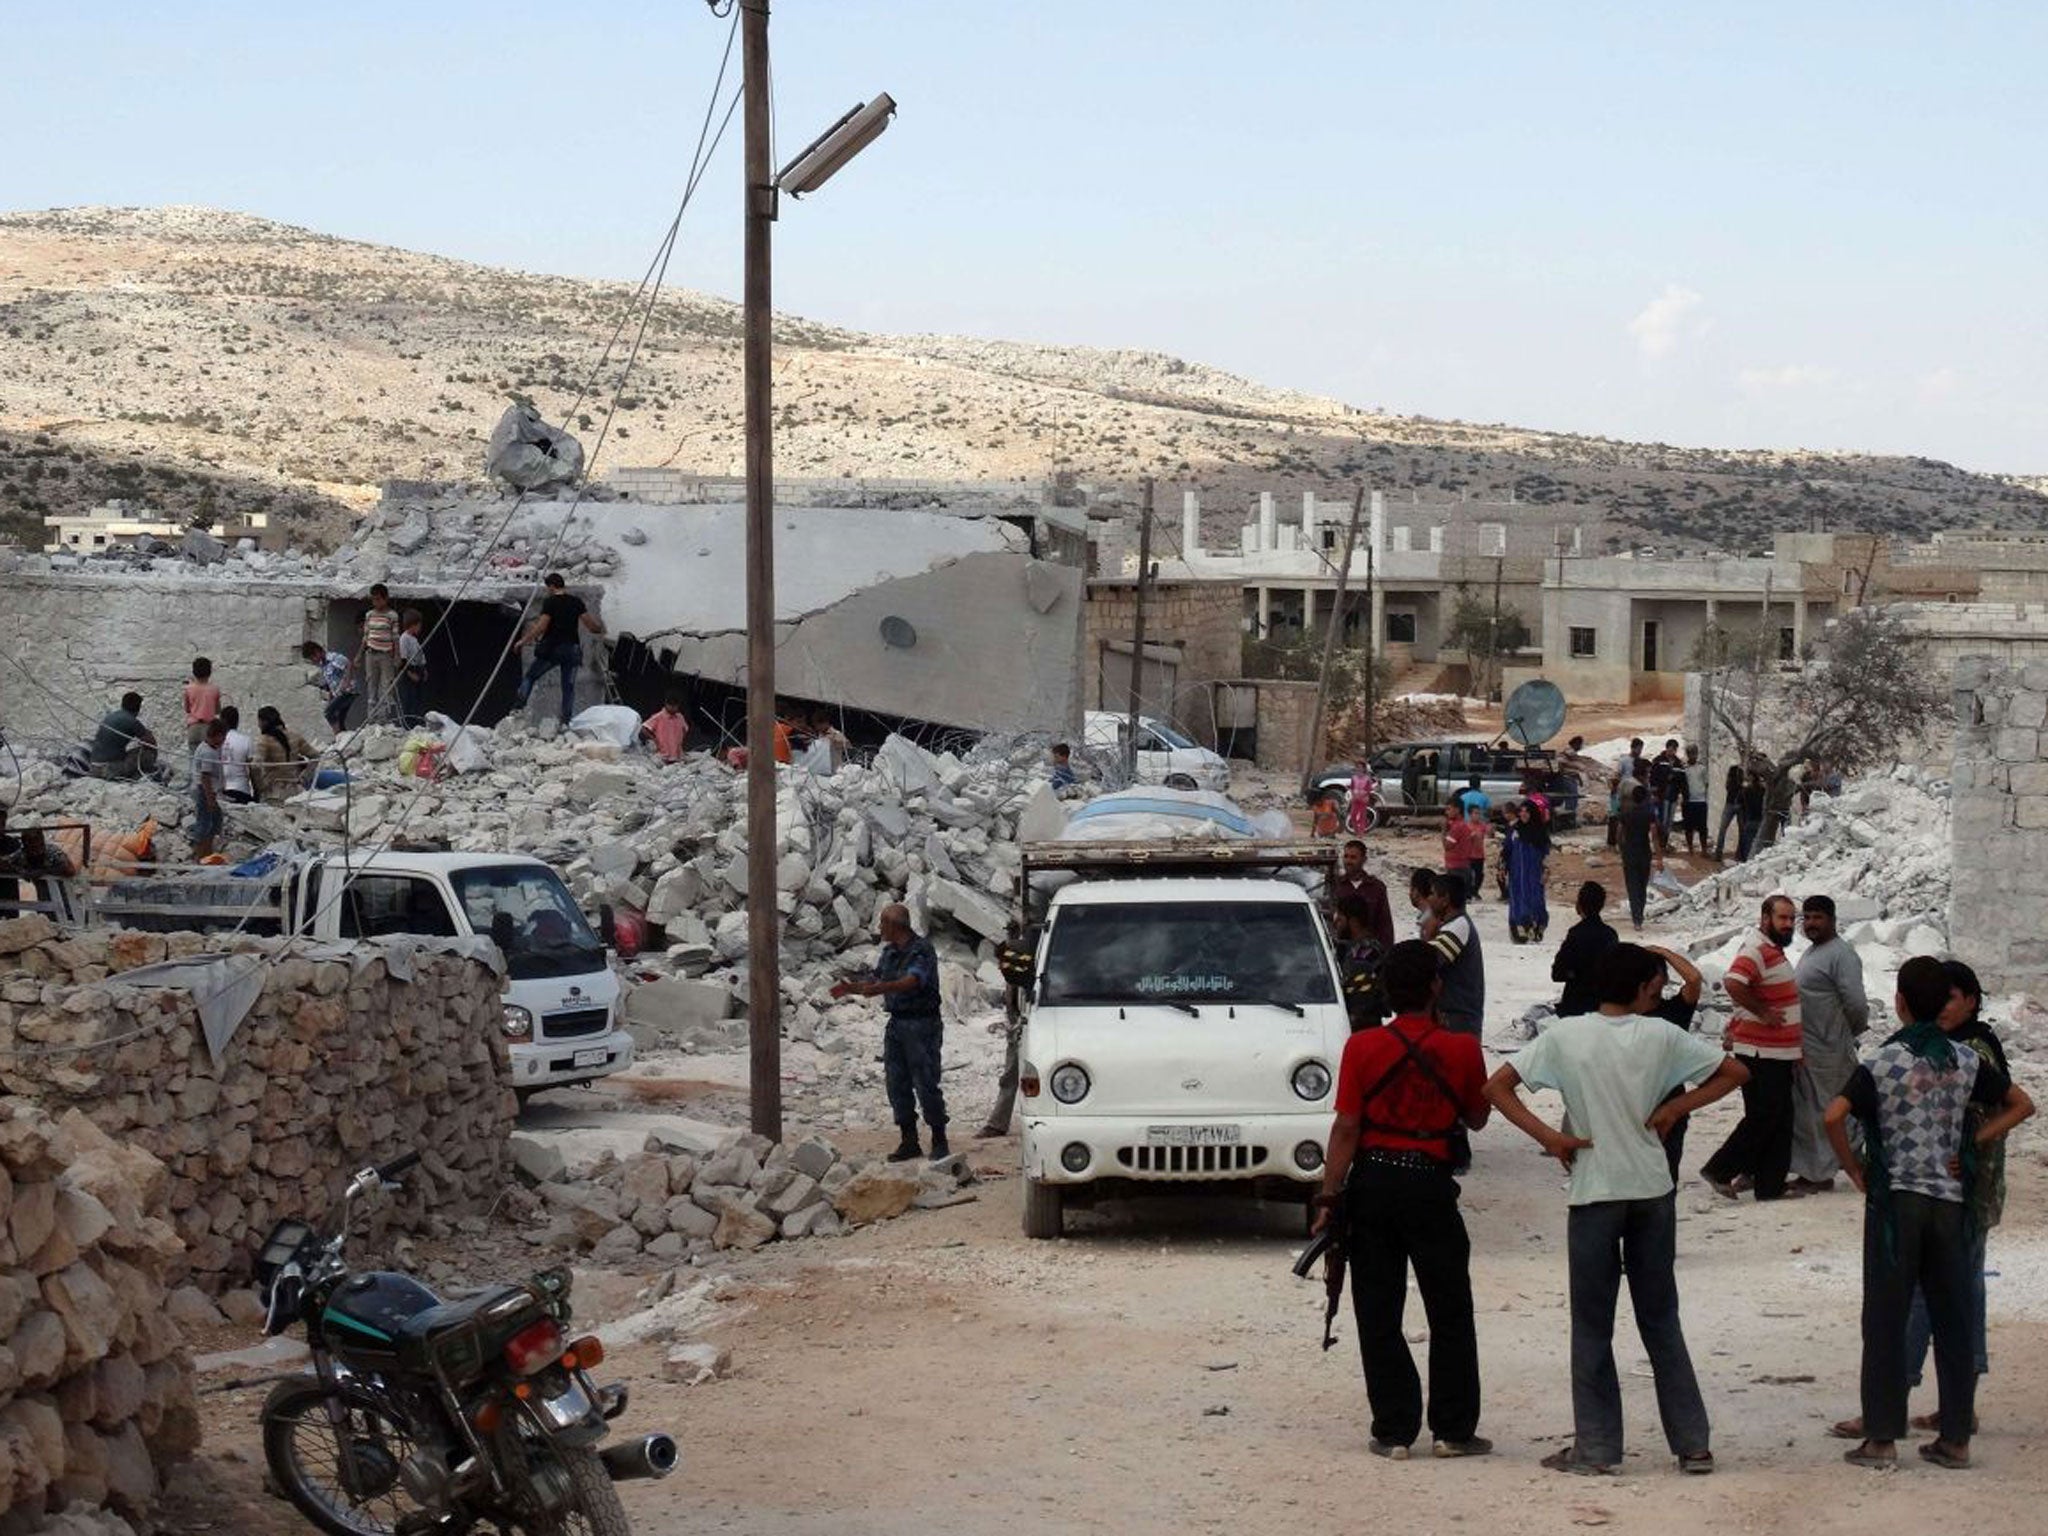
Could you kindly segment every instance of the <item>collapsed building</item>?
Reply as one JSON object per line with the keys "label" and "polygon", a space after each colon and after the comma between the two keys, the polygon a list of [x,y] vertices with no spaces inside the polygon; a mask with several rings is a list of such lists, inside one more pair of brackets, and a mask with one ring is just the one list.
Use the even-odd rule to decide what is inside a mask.
{"label": "collapsed building", "polygon": [[[540,572],[559,569],[607,627],[605,644],[588,646],[577,703],[600,702],[612,688],[644,710],[680,687],[703,725],[718,733],[742,717],[746,674],[744,509],[736,502],[651,505],[599,489],[576,505],[465,488],[394,484],[346,545],[326,559],[209,540],[172,551],[123,550],[98,558],[0,553],[10,594],[0,622],[0,721],[17,741],[78,742],[124,690],[137,689],[161,738],[175,736],[175,703],[194,655],[208,655],[227,697],[246,709],[272,703],[292,725],[314,736],[321,710],[299,651],[304,640],[354,652],[370,584],[385,582],[396,606],[420,608],[430,635],[426,708],[492,723],[517,707],[518,657],[492,668],[513,640]],[[864,718],[966,730],[1072,727],[1080,711],[1084,520],[1059,508],[968,505],[783,507],[777,511],[777,640],[781,694]]]}

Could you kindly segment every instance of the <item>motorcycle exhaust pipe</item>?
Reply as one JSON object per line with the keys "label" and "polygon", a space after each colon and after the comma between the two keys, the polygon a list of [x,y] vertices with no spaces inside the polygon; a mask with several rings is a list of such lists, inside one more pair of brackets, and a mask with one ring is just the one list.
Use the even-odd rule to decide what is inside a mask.
{"label": "motorcycle exhaust pipe", "polygon": [[598,1454],[613,1481],[665,1478],[675,1470],[679,1460],[679,1450],[672,1436],[657,1431],[633,1441],[621,1442],[602,1448]]}

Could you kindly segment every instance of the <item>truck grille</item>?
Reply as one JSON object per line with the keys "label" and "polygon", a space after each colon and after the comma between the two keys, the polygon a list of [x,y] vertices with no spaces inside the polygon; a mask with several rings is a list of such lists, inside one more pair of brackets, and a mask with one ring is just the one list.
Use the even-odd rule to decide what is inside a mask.
{"label": "truck grille", "polygon": [[1193,1177],[1226,1175],[1251,1171],[1265,1163],[1268,1153],[1266,1148],[1240,1145],[1176,1146],[1144,1146],[1120,1147],[1116,1153],[1117,1162],[1132,1173],[1157,1177]]}
{"label": "truck grille", "polygon": [[560,1012],[542,1015],[542,1035],[549,1039],[565,1039],[604,1033],[609,1026],[609,1009],[601,1008]]}

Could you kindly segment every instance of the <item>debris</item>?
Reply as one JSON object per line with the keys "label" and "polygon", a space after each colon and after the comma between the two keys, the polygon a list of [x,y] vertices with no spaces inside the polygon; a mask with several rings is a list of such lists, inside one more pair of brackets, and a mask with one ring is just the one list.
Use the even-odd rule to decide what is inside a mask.
{"label": "debris", "polygon": [[575,437],[546,423],[530,404],[516,403],[508,407],[493,430],[486,453],[486,474],[524,492],[573,483],[581,475],[585,451]]}

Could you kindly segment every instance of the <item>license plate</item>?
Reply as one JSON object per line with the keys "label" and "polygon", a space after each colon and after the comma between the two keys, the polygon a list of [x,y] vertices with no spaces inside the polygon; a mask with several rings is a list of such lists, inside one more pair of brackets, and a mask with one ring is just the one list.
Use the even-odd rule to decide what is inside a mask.
{"label": "license plate", "polygon": [[601,1048],[577,1050],[572,1057],[572,1066],[576,1068],[599,1066],[604,1065],[609,1055],[608,1050]]}
{"label": "license plate", "polygon": [[1189,1146],[1236,1145],[1242,1142],[1242,1127],[1234,1124],[1213,1125],[1165,1125],[1147,1126],[1145,1133],[1145,1143],[1152,1146]]}

